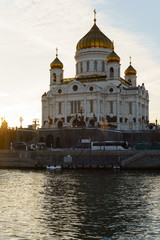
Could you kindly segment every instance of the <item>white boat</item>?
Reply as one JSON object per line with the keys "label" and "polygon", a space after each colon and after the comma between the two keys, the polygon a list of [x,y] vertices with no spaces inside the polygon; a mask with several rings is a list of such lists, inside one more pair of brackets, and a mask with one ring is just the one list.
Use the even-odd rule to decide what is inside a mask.
{"label": "white boat", "polygon": [[61,166],[53,166],[49,165],[45,167],[47,168],[45,169],[56,170],[61,170]]}
{"label": "white boat", "polygon": [[114,164],[113,169],[120,169],[120,166],[119,165],[115,165]]}

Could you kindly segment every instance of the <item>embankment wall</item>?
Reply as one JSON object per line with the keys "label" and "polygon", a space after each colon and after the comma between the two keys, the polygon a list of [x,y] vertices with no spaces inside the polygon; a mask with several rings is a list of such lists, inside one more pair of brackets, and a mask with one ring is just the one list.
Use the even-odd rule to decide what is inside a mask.
{"label": "embankment wall", "polygon": [[130,168],[137,169],[146,168],[150,169],[155,168],[160,168],[160,151],[139,151],[135,150],[117,151],[103,151],[105,150],[100,151],[80,150],[70,150],[48,151],[22,151],[0,150],[0,168],[42,168],[48,165],[60,165],[63,167],[96,167],[112,168],[114,166],[120,166],[124,169]]}

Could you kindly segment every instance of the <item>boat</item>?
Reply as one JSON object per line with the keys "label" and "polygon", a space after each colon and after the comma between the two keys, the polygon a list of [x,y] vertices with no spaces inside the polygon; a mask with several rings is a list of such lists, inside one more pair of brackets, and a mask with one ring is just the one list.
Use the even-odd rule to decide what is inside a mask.
{"label": "boat", "polygon": [[61,170],[61,166],[53,166],[49,165],[45,167],[47,168],[45,169],[54,170]]}
{"label": "boat", "polygon": [[118,165],[113,165],[113,169],[120,169],[120,166]]}

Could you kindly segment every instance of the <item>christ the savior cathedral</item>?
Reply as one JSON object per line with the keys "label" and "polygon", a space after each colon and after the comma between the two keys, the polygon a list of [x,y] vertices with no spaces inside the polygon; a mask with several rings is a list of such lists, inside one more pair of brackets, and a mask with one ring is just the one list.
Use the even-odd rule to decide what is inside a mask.
{"label": "christ the savior cathedral", "polygon": [[136,70],[132,67],[131,63],[125,71],[125,76],[123,79],[120,75],[120,58],[114,50],[113,42],[101,32],[96,23],[96,17],[94,17],[94,24],[88,33],[77,43],[75,56],[76,64],[76,73],[75,77],[67,79],[63,79],[63,65],[58,57],[58,53],[56,53],[56,57],[50,65],[50,89],[42,95],[42,129],[70,128],[81,127],[87,128],[94,127],[102,127],[120,130],[145,130],[149,119],[149,97],[148,92],[145,88],[144,84],[137,86],[137,81]]}

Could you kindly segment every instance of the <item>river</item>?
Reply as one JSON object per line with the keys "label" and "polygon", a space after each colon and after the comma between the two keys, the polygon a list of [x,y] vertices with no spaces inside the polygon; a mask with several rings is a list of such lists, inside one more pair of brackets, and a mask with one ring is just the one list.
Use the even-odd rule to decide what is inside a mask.
{"label": "river", "polygon": [[66,170],[58,172],[49,171],[19,170],[8,170],[0,169],[0,239],[7,240],[21,240],[38,239],[48,240],[52,239],[56,240],[99,239],[103,240],[114,239],[133,239],[149,239],[160,240],[160,173],[157,171],[123,171],[115,170],[111,171],[107,170]]}

